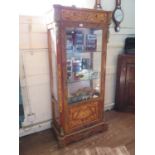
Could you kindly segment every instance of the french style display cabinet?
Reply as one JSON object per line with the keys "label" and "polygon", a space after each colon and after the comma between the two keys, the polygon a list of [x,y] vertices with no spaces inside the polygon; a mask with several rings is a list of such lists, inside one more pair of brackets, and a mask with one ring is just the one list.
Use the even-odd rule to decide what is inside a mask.
{"label": "french style display cabinet", "polygon": [[48,26],[48,35],[49,53],[51,88],[52,104],[52,108],[53,122],[52,126],[61,147],[71,142],[76,141],[93,134],[99,132],[104,131],[107,127],[104,121],[104,117],[103,113],[104,109],[105,75],[106,59],[106,55],[108,31],[108,27],[110,23],[111,16],[111,12],[101,10],[89,9],[80,9],[73,7],[66,7],[58,5],[54,5],[54,9],[53,13],[54,20]]}

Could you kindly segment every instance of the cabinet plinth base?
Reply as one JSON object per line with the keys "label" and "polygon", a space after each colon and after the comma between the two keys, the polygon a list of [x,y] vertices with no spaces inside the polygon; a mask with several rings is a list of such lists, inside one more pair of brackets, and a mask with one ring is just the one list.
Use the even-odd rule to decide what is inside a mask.
{"label": "cabinet plinth base", "polygon": [[65,136],[60,136],[56,128],[54,127],[53,126],[53,130],[55,134],[59,144],[59,147],[64,147],[64,146],[73,142],[75,142],[90,136],[95,134],[98,133],[105,131],[108,129],[108,125],[104,122],[100,122],[102,123],[99,123],[90,127],[85,128],[79,131],[73,132],[71,134],[63,135]]}

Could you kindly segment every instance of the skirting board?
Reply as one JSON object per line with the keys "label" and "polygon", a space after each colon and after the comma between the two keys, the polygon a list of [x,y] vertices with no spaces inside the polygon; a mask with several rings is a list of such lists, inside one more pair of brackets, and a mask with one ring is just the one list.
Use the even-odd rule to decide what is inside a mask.
{"label": "skirting board", "polygon": [[32,125],[33,126],[24,127],[19,130],[19,137],[21,137],[31,134],[45,130],[51,128],[51,120],[47,120],[49,121],[46,121]]}
{"label": "skirting board", "polygon": [[105,111],[110,110],[112,110],[114,107],[114,103],[105,103],[104,111],[105,109]]}
{"label": "skirting board", "polygon": [[[47,120],[49,121],[46,121],[32,125],[33,126],[24,127],[19,130],[19,137],[21,137],[31,134],[45,130],[51,128],[51,120]],[[113,108],[114,104],[105,104],[105,111],[108,110],[114,109]]]}

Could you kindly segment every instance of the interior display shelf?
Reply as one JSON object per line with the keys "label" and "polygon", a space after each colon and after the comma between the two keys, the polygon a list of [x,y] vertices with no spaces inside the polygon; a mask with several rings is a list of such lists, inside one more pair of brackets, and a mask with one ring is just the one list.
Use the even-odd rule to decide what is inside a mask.
{"label": "interior display shelf", "polygon": [[99,79],[100,75],[99,77],[100,73],[96,71],[90,71],[92,70],[88,71],[87,73],[80,72],[77,74],[75,75],[78,76],[73,78],[72,76],[72,78],[67,80],[68,83],[73,83],[82,81],[86,81],[90,80]]}
{"label": "interior display shelf", "polygon": [[103,52],[101,51],[81,51],[83,52],[74,51],[70,52],[72,51],[66,51],[67,54],[77,54],[90,53]]}

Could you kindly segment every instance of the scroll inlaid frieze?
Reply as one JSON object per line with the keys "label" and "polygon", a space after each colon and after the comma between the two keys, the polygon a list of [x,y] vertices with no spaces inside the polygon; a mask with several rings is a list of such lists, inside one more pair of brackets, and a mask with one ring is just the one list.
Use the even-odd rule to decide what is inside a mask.
{"label": "scroll inlaid frieze", "polygon": [[104,22],[102,23],[106,22],[107,18],[107,14],[102,12],[92,12],[86,11],[88,12],[84,11],[86,12],[82,11],[81,12],[74,10],[62,10],[62,14],[61,15],[63,20],[67,20],[76,21],[74,22],[79,21],[90,22],[97,23]]}

